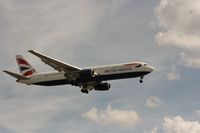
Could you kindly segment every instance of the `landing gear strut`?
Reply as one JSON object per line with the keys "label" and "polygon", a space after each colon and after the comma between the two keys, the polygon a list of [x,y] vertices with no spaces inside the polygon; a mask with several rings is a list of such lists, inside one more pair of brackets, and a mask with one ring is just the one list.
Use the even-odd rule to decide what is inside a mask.
{"label": "landing gear strut", "polygon": [[145,77],[140,77],[140,78],[139,82],[142,83],[143,83],[143,78]]}

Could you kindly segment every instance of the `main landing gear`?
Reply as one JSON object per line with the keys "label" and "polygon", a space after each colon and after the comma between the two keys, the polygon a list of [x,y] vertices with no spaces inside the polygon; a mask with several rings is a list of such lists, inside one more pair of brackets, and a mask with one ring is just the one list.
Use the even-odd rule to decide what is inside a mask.
{"label": "main landing gear", "polygon": [[142,83],[143,83],[143,78],[145,77],[140,77],[140,78],[139,82]]}
{"label": "main landing gear", "polygon": [[81,92],[86,94],[90,93],[89,92],[87,88],[87,85],[86,84],[82,84],[84,85],[80,86],[81,88]]}
{"label": "main landing gear", "polygon": [[87,94],[88,94],[88,90],[85,89],[81,89],[81,92]]}
{"label": "main landing gear", "polygon": [[71,81],[71,83],[70,83],[72,86],[76,86],[77,87],[78,85],[81,89],[82,87],[81,92],[87,94],[90,92],[86,89],[86,85],[79,86],[78,83],[75,81]]}

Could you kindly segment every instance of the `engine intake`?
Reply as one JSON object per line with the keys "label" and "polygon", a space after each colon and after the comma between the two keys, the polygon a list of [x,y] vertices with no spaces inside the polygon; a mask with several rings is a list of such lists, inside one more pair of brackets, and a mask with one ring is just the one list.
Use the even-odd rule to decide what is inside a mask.
{"label": "engine intake", "polygon": [[90,78],[95,76],[93,75],[95,75],[93,70],[91,69],[86,69],[81,71],[80,70],[79,76],[80,74],[80,78]]}
{"label": "engine intake", "polygon": [[101,83],[95,86],[94,89],[98,91],[106,91],[110,89],[111,88],[111,84],[104,82],[106,83]]}

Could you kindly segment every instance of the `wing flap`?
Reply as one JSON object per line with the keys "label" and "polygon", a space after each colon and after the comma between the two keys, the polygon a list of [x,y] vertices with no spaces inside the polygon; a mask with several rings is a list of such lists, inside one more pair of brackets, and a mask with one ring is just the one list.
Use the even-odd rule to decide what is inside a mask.
{"label": "wing flap", "polygon": [[46,65],[47,64],[56,70],[60,72],[63,71],[68,73],[72,71],[78,71],[82,70],[82,69],[66,63],[60,61],[52,58],[43,54],[36,52],[32,50],[27,51],[29,52],[36,56],[40,58],[42,62],[43,61]]}
{"label": "wing flap", "polygon": [[17,78],[15,79],[27,80],[25,79],[30,79],[30,78],[17,74],[6,70],[2,71],[4,72],[11,76]]}

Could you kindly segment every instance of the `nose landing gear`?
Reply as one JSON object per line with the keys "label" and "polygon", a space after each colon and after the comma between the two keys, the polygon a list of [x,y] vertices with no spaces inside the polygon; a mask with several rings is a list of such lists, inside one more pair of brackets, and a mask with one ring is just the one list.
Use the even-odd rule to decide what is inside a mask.
{"label": "nose landing gear", "polygon": [[145,77],[140,77],[140,78],[139,82],[142,83],[143,83],[143,78]]}

